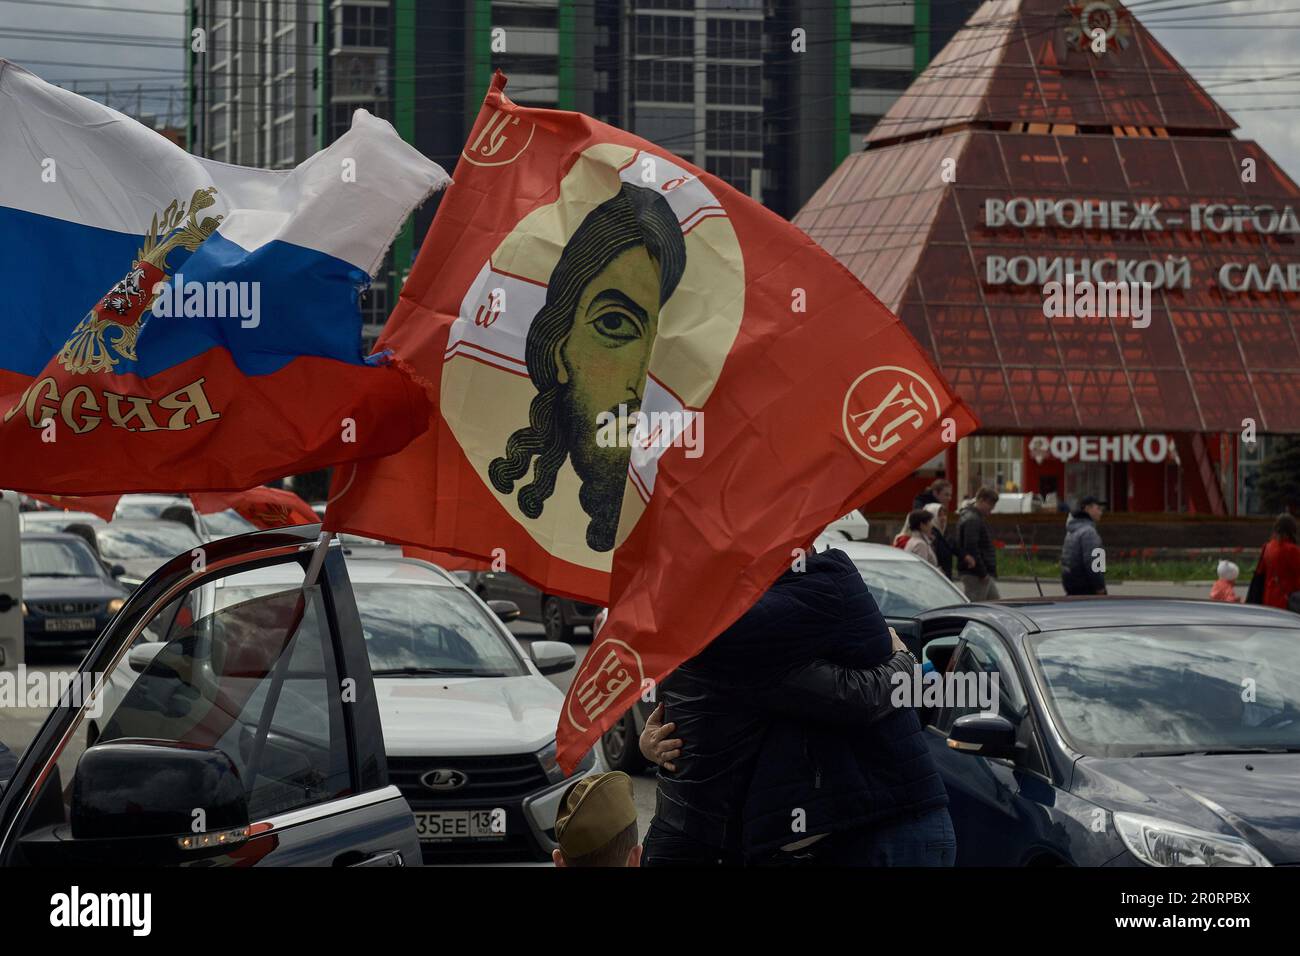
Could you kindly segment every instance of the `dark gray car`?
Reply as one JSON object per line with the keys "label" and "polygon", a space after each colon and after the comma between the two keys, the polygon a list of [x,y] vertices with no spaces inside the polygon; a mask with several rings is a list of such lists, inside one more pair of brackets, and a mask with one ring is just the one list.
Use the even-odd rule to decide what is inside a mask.
{"label": "dark gray car", "polygon": [[506,600],[514,602],[520,608],[520,619],[542,624],[548,641],[571,642],[578,627],[589,628],[599,610],[599,606],[545,593],[512,573],[487,571],[483,572],[468,572],[467,584],[484,600]]}

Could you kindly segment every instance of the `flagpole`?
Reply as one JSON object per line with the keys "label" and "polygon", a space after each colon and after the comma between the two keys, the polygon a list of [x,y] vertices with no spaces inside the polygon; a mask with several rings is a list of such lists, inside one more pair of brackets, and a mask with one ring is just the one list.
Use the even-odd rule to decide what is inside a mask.
{"label": "flagpole", "polygon": [[303,585],[304,590],[315,585],[330,542],[334,536],[334,532],[323,530],[320,534],[312,557],[306,572],[306,576]]}

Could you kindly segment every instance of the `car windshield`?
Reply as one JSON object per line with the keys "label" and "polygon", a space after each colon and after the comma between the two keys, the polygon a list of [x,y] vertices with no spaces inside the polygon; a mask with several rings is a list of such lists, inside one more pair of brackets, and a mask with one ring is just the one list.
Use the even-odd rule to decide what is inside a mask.
{"label": "car windshield", "polygon": [[912,618],[927,610],[965,602],[964,596],[951,585],[938,570],[923,561],[895,560],[876,561],[860,560],[854,563],[884,616],[898,618]]}
{"label": "car windshield", "polygon": [[1288,750],[1300,749],[1300,628],[1275,627],[1170,625],[1047,632],[1030,638],[1031,653],[1046,691],[1047,704],[1061,730],[1076,750],[1090,756],[1149,756],[1217,751]]}
{"label": "car windshield", "polygon": [[21,542],[22,569],[24,577],[102,577],[102,569],[88,546],[80,540],[35,540]]}
{"label": "car windshield", "polygon": [[257,530],[256,526],[230,508],[224,511],[201,515],[202,525],[211,536],[229,536],[242,534]]}
{"label": "car windshield", "polygon": [[[517,655],[496,629],[493,619],[471,594],[457,588],[414,584],[369,584],[352,582],[372,671],[378,677],[460,676],[475,677],[521,676],[527,672]],[[239,602],[263,593],[275,592],[277,585],[222,586],[218,599],[219,607]]]}
{"label": "car windshield", "polygon": [[146,558],[168,558],[202,545],[201,541],[193,531],[178,522],[160,521],[151,524],[126,527],[112,524],[97,530],[97,542],[101,555],[108,561],[119,561]]}
{"label": "car windshield", "polygon": [[127,496],[119,501],[114,512],[114,519],[147,519],[159,517],[166,508],[178,505],[185,506],[186,499],[137,499]]}

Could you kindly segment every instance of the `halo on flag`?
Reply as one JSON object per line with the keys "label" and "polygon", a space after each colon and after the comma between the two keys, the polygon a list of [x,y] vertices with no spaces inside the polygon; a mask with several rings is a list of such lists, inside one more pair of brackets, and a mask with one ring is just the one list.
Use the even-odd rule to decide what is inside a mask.
{"label": "halo on flag", "polygon": [[475,470],[500,503],[548,553],[587,568],[609,570],[614,549],[635,526],[652,494],[662,446],[636,449],[595,447],[597,413],[618,411],[619,404],[648,413],[676,413],[680,423],[699,413],[717,381],[742,321],[745,289],[744,262],[734,227],[718,199],[703,181],[673,161],[623,144],[605,143],[586,148],[563,178],[558,199],[527,214],[502,241],[468,288],[449,334],[440,394],[444,417]]}

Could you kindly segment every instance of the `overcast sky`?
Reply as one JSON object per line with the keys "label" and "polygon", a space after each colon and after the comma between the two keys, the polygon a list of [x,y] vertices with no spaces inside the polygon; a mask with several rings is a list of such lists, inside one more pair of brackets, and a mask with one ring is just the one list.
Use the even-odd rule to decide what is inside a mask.
{"label": "overcast sky", "polygon": [[[52,81],[90,91],[101,100],[107,83],[112,106],[133,111],[139,102],[146,111],[183,119],[185,17],[181,0],[59,0],[63,7],[37,0],[0,0],[0,54]],[[1300,181],[1300,11],[1300,0],[1132,0],[1144,24],[1240,124],[1239,138],[1257,140],[1294,179]],[[130,38],[130,47],[114,42],[120,38]]]}

